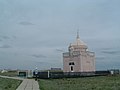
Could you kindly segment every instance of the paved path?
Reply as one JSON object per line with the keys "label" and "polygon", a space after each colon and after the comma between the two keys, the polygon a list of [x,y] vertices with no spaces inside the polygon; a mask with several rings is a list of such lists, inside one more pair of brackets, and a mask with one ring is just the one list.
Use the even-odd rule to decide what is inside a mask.
{"label": "paved path", "polygon": [[33,79],[26,79],[17,77],[13,77],[3,76],[0,75],[0,77],[5,78],[9,78],[14,79],[23,80],[21,84],[20,85],[16,90],[40,90],[39,87],[39,86],[38,82]]}
{"label": "paved path", "polygon": [[39,87],[38,82],[33,79],[24,79],[22,83],[20,85],[16,90],[40,90]]}

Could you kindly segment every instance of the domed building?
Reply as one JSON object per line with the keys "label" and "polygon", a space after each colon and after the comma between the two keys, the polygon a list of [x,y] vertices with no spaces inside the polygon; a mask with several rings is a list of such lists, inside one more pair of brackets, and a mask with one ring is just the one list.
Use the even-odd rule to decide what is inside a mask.
{"label": "domed building", "polygon": [[78,32],[77,35],[76,40],[75,42],[70,44],[68,48],[68,51],[70,52],[63,53],[63,72],[95,72],[95,53],[93,52],[88,51],[88,47],[87,46],[84,42],[80,40]]}

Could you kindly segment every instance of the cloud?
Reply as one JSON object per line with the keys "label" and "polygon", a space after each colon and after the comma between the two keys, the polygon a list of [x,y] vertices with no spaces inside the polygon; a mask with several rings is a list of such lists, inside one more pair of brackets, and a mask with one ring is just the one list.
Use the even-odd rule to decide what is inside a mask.
{"label": "cloud", "polygon": [[54,64],[49,62],[45,62],[41,61],[42,62],[35,61],[31,62],[33,63],[35,67],[36,67],[40,70],[44,70],[49,69],[52,67],[54,67]]}
{"label": "cloud", "polygon": [[10,39],[10,37],[6,36],[0,36],[0,40],[5,39]]}
{"label": "cloud", "polygon": [[17,37],[13,35],[12,38],[16,39]]}
{"label": "cloud", "polygon": [[6,44],[2,45],[1,44],[0,48],[11,48],[11,46]]}
{"label": "cloud", "polygon": [[56,49],[57,52],[64,52],[64,50],[62,49]]}
{"label": "cloud", "polygon": [[36,55],[38,54],[34,54],[30,56],[33,56],[31,57],[40,58],[46,58],[46,56],[40,54]]}
{"label": "cloud", "polygon": [[3,35],[0,35],[0,41],[11,40],[18,38],[14,35],[10,36]]}
{"label": "cloud", "polygon": [[105,51],[113,49],[114,48],[101,48],[101,50]]}
{"label": "cloud", "polygon": [[103,48],[99,51],[102,53],[107,54],[120,54],[120,50],[117,48],[112,48],[108,47],[107,48]]}
{"label": "cloud", "polygon": [[96,60],[104,60],[106,58],[104,57],[96,57]]}
{"label": "cloud", "polygon": [[21,22],[18,23],[21,25],[25,25],[23,26],[31,25],[35,25],[33,23],[25,21]]}
{"label": "cloud", "polygon": [[102,53],[109,54],[119,54],[120,52],[120,51],[101,51]]}
{"label": "cloud", "polygon": [[6,36],[2,36],[3,39],[10,39],[10,37]]}
{"label": "cloud", "polygon": [[41,65],[52,64],[48,62],[46,62],[40,61],[42,62],[36,61],[36,63],[39,63]]}

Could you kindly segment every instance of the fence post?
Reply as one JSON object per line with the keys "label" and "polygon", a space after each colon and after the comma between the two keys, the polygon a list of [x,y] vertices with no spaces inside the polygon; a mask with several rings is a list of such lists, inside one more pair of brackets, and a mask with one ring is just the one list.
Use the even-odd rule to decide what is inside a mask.
{"label": "fence post", "polygon": [[48,79],[50,77],[49,74],[50,73],[48,69]]}

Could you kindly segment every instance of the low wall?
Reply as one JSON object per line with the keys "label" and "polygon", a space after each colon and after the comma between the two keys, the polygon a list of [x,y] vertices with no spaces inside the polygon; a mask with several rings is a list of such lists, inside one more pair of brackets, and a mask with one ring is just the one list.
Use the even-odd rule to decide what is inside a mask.
{"label": "low wall", "polygon": [[108,75],[111,73],[108,71],[98,71],[94,72],[48,72],[50,73],[46,72],[38,72],[37,76],[36,74],[35,76],[35,72],[33,72],[33,77],[42,78],[40,79],[54,78],[73,78],[82,77],[86,77],[99,76],[103,76]]}

